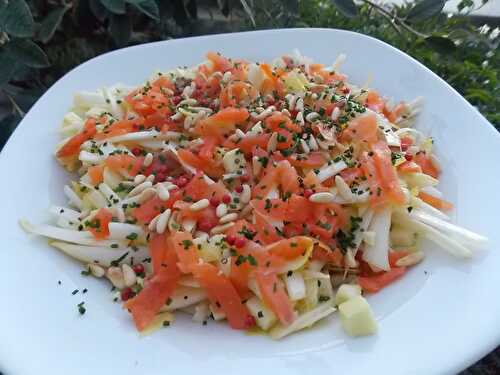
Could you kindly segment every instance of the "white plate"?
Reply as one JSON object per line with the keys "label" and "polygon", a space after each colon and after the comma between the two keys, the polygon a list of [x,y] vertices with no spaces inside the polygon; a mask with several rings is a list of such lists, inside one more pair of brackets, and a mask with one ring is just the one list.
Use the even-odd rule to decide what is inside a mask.
{"label": "white plate", "polygon": [[[0,273],[0,295],[3,301],[0,310],[0,370],[8,374],[83,374],[98,373],[128,374],[193,373],[200,370],[207,374],[274,374],[313,373],[364,374],[368,373],[407,374],[456,373],[487,353],[500,343],[498,286],[500,282],[500,266],[498,216],[500,209],[498,163],[500,159],[500,137],[490,124],[452,88],[426,68],[403,53],[373,38],[350,32],[335,30],[304,29],[266,31],[201,37],[154,43],[120,50],[100,56],[76,68],[51,87],[26,116],[0,155],[1,186],[2,267]],[[181,316],[174,325],[150,337],[139,338],[127,313],[112,302],[107,283],[79,275],[82,267],[49,247],[45,240],[29,238],[18,228],[19,217],[44,220],[43,213],[51,203],[62,203],[62,184],[68,177],[53,159],[52,152],[58,138],[57,129],[77,90],[92,89],[118,82],[138,85],[155,69],[198,64],[207,50],[215,50],[229,56],[256,60],[268,60],[297,48],[320,63],[331,64],[339,53],[346,53],[348,57],[343,69],[354,83],[363,84],[371,72],[374,78],[372,85],[385,95],[406,101],[420,95],[425,97],[425,107],[418,124],[433,135],[444,169],[441,188],[456,206],[455,222],[490,237],[490,248],[469,262],[459,261],[426,243],[427,259],[409,272],[408,276],[369,299],[379,321],[379,333],[374,337],[351,339],[342,333],[336,316],[314,328],[279,342],[230,330],[226,325],[211,323],[204,328]],[[87,314],[79,317],[76,304],[86,300]],[[88,288],[88,293],[72,295],[72,290]]]}

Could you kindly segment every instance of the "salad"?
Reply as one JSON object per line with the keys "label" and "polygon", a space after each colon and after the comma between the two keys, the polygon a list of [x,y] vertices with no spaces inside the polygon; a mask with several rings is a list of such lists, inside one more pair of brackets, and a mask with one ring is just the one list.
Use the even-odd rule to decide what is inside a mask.
{"label": "salad", "polygon": [[205,324],[210,320],[226,320],[231,328],[241,330],[258,329],[277,339],[311,326],[337,311],[346,332],[354,336],[376,333],[376,321],[364,294],[375,293],[404,276],[408,269],[422,261],[425,255],[419,245],[422,239],[428,239],[454,256],[466,258],[486,242],[486,238],[451,223],[447,212],[454,208],[437,188],[441,165],[433,152],[433,140],[411,126],[420,109],[420,100],[396,104],[372,89],[351,84],[339,69],[345,57],[340,55],[332,66],[323,66],[295,51],[265,64],[227,58],[211,51],[200,65],[156,73],[138,88],[119,85],[74,95],[74,107],[65,115],[60,132],[63,138],[54,153],[61,165],[76,176],[63,190],[69,205],[50,207],[55,221],[51,224],[33,224],[23,219],[20,224],[27,232],[47,237],[51,245],[84,264],[86,274],[108,279],[113,285],[114,300],[122,302],[140,332],[146,333],[174,323],[174,312],[190,313],[194,321]]}

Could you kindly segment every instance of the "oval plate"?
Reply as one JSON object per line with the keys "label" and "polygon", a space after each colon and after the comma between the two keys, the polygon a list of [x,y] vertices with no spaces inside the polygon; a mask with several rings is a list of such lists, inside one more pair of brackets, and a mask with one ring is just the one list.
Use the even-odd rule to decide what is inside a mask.
{"label": "oval plate", "polygon": [[[498,217],[500,206],[498,167],[500,159],[500,136],[482,116],[443,80],[402,52],[378,40],[352,32],[321,29],[288,29],[198,37],[147,44],[119,50],[100,56],[77,67],[52,86],[27,114],[0,155],[2,209],[1,214],[3,268],[0,274],[0,295],[5,299],[0,310],[1,370],[8,374],[90,374],[112,369],[115,374],[192,373],[202,371],[206,374],[236,373],[242,374],[340,373],[357,374],[376,373],[407,374],[456,373],[493,349],[500,341],[498,286],[500,282],[500,267]],[[264,337],[231,330],[224,324],[199,325],[182,316],[170,327],[148,337],[139,337],[127,313],[114,303],[107,283],[80,275],[81,266],[48,246],[46,240],[28,237],[18,226],[18,218],[46,221],[44,213],[49,205],[63,202],[62,185],[69,177],[56,163],[52,152],[58,139],[57,129],[77,90],[91,90],[118,82],[139,85],[155,70],[200,63],[207,50],[219,51],[228,56],[263,61],[291,52],[294,47],[320,63],[331,64],[340,52],[348,55],[342,71],[348,74],[351,82],[361,85],[373,74],[372,87],[397,100],[411,100],[417,96],[424,96],[424,107],[417,126],[433,136],[443,168],[441,188],[456,207],[453,214],[455,222],[490,237],[490,246],[470,261],[459,261],[429,244],[423,244],[429,256],[402,280],[369,298],[379,322],[379,333],[372,337],[351,339],[342,332],[336,315],[318,326],[278,342]],[[79,316],[76,305],[84,300],[87,310],[85,315]]]}

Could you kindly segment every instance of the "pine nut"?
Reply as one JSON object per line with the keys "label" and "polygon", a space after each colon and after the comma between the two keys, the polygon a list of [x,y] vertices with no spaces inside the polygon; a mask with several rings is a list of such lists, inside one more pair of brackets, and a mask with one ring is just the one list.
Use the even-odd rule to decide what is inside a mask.
{"label": "pine nut", "polygon": [[309,146],[312,151],[317,151],[319,148],[318,144],[314,136],[311,135],[309,138]]}
{"label": "pine nut", "polygon": [[262,112],[257,115],[253,116],[256,120],[263,120],[272,114],[276,109],[274,106],[269,106]]}
{"label": "pine nut", "polygon": [[250,204],[248,204],[244,207],[243,207],[239,214],[240,219],[241,218],[245,218],[246,217],[252,212],[253,208]]}
{"label": "pine nut", "polygon": [[306,140],[300,139],[300,143],[302,148],[304,152],[304,153],[308,154],[310,153],[310,149],[308,145],[306,144],[308,143],[304,141]]}
{"label": "pine nut", "polygon": [[221,224],[225,224],[234,221],[238,218],[238,214],[234,213],[229,213],[220,218],[219,223]]}
{"label": "pine nut", "polygon": [[412,266],[419,263],[424,259],[425,255],[422,251],[416,251],[398,260],[395,265],[398,267],[408,266]]}
{"label": "pine nut", "polygon": [[226,215],[228,211],[227,205],[223,203],[220,203],[216,208],[216,213],[217,217],[221,218],[222,217]]}
{"label": "pine nut", "polygon": [[283,112],[281,113],[287,116],[287,117],[291,117],[291,116],[290,112],[286,109],[284,109],[280,112]]}
{"label": "pine nut", "polygon": [[331,115],[331,117],[332,121],[336,121],[338,118],[340,113],[340,109],[337,107],[335,107],[332,112]]}
{"label": "pine nut", "polygon": [[318,113],[316,112],[312,112],[308,114],[307,114],[305,118],[306,121],[311,122],[315,120],[320,117]]}
{"label": "pine nut", "polygon": [[314,203],[330,203],[334,202],[334,200],[335,196],[331,193],[327,192],[322,192],[313,194],[309,197],[309,201],[310,201]]}
{"label": "pine nut", "polygon": [[156,175],[152,174],[146,177],[146,181],[148,181],[152,183],[153,181],[154,183],[155,176]]}
{"label": "pine nut", "polygon": [[245,138],[246,134],[240,129],[236,129],[235,131],[235,135],[239,138]]}
{"label": "pine nut", "polygon": [[206,199],[202,199],[194,203],[189,207],[191,211],[199,211],[204,209],[208,207],[210,203],[208,199],[204,198]]}
{"label": "pine nut", "polygon": [[135,187],[128,195],[130,197],[135,196],[141,193],[145,190],[152,187],[152,182],[148,181],[145,181]]}
{"label": "pine nut", "polygon": [[213,235],[222,233],[228,229],[235,225],[234,221],[226,224],[216,226],[212,228],[210,233]]}
{"label": "pine nut", "polygon": [[299,124],[303,126],[305,122],[304,123],[304,119],[303,112],[298,112],[295,119]]}
{"label": "pine nut", "polygon": [[104,276],[106,272],[102,267],[96,264],[91,263],[87,265],[91,273],[94,277],[100,278]]}
{"label": "pine nut", "polygon": [[223,76],[222,79],[223,82],[226,83],[230,81],[232,74],[230,71],[226,71]]}
{"label": "pine nut", "polygon": [[298,98],[295,104],[295,110],[299,111],[297,112],[302,112],[304,109],[304,102],[302,98]]}
{"label": "pine nut", "polygon": [[196,99],[190,98],[186,99],[185,99],[179,102],[178,106],[186,105],[191,106],[196,105],[198,103]]}
{"label": "pine nut", "polygon": [[334,143],[333,142],[329,142],[317,140],[317,142],[319,146],[322,150],[328,151],[331,148],[329,147],[334,145]]}
{"label": "pine nut", "polygon": [[114,287],[118,289],[122,289],[125,287],[125,283],[122,270],[118,267],[109,267],[106,273],[106,277],[110,280]]}
{"label": "pine nut", "polygon": [[146,180],[146,176],[142,175],[143,174],[139,174],[137,175],[136,175],[134,179],[134,183],[135,185],[139,185],[140,184]]}
{"label": "pine nut", "polygon": [[171,209],[168,209],[159,215],[157,220],[156,223],[156,229],[157,233],[162,234],[165,230],[167,226],[167,224],[171,214]]}
{"label": "pine nut", "polygon": [[268,142],[267,147],[267,151],[270,152],[274,152],[276,149],[278,141],[278,133],[273,132]]}
{"label": "pine nut", "polygon": [[159,214],[153,218],[148,225],[148,229],[151,231],[154,231],[156,229],[156,225],[160,215],[162,214]]}
{"label": "pine nut", "polygon": [[144,167],[149,167],[153,161],[153,154],[151,153],[147,153],[144,159],[143,164]]}
{"label": "pine nut", "polygon": [[262,122],[263,121],[259,121],[250,129],[250,133],[253,134],[261,134],[263,133]]}
{"label": "pine nut", "polygon": [[288,103],[288,107],[291,111],[292,110],[295,108],[295,104],[297,99],[297,96],[292,94],[287,94],[285,97]]}
{"label": "pine nut", "polygon": [[163,201],[167,201],[170,197],[170,194],[168,189],[162,184],[157,184],[156,189],[158,193],[158,197]]}
{"label": "pine nut", "polygon": [[113,207],[114,212],[119,222],[124,223],[126,219],[125,214],[123,208],[119,205],[117,205]]}
{"label": "pine nut", "polygon": [[354,200],[354,197],[349,186],[345,181],[340,175],[336,175],[338,176],[335,176],[335,183],[339,193],[341,197],[349,201]]}
{"label": "pine nut", "polygon": [[122,270],[125,286],[129,287],[133,286],[136,282],[137,279],[134,271],[128,264],[124,263],[123,265],[122,263]]}
{"label": "pine nut", "polygon": [[161,184],[166,188],[166,189],[170,191],[171,190],[177,189],[178,188],[177,185],[174,184],[168,181],[165,182]]}
{"label": "pine nut", "polygon": [[250,201],[251,197],[251,189],[249,185],[247,184],[243,184],[242,186],[243,190],[241,194],[240,195],[240,201],[244,204],[248,203]]}
{"label": "pine nut", "polygon": [[141,193],[138,198],[138,203],[142,203],[147,200],[151,198],[155,195],[156,195],[156,190],[152,188],[148,188]]}

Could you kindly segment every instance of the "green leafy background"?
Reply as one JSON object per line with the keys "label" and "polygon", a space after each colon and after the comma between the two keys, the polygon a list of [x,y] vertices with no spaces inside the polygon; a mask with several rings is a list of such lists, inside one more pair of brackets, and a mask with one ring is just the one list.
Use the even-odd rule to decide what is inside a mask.
{"label": "green leafy background", "polygon": [[373,0],[284,0],[269,1],[259,0],[32,0],[0,0],[0,149],[24,115],[43,92],[65,73],[82,62],[109,50],[147,42],[188,36],[246,30],[291,27],[327,27],[353,30],[382,39],[413,56],[446,80],[491,121],[496,127],[500,129],[500,100],[498,19],[481,20],[470,16],[470,12],[478,7],[472,0],[462,0],[458,6],[458,12],[446,15],[443,10],[446,0],[420,0],[400,6],[389,5]]}

